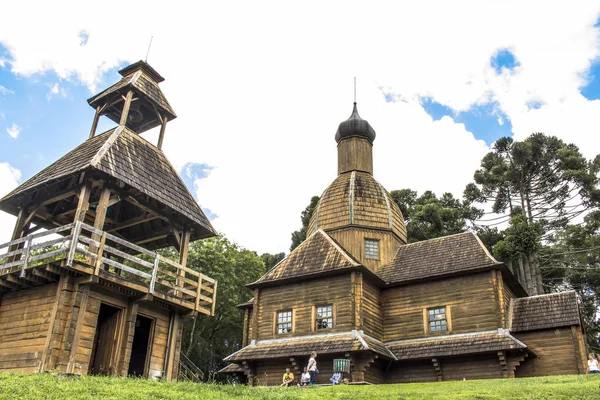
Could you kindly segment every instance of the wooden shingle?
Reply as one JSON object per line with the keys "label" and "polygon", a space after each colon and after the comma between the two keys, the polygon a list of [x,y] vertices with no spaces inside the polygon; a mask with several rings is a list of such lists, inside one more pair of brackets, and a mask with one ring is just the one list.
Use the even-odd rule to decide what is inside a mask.
{"label": "wooden shingle", "polygon": [[351,257],[324,232],[319,230],[308,238],[285,258],[264,275],[255,282],[247,286],[252,287],[258,284],[279,280],[299,277],[337,270],[350,269],[361,265]]}
{"label": "wooden shingle", "polygon": [[500,264],[492,257],[474,233],[468,232],[424,241],[405,245],[400,247],[393,261],[388,265],[384,267],[376,274],[387,283],[397,283],[423,279],[435,276],[449,275],[483,268]]}
{"label": "wooden shingle", "polygon": [[580,325],[580,319],[576,292],[571,291],[528,297],[512,299],[512,322],[511,331],[518,332],[533,330],[565,327],[569,326]]}
{"label": "wooden shingle", "polygon": [[392,351],[398,360],[409,360],[424,359],[436,357],[452,356],[493,352],[509,350],[527,349],[527,346],[509,334],[507,330],[500,329],[497,331],[489,331],[430,338],[408,340],[386,343],[387,347]]}
{"label": "wooden shingle", "polygon": [[224,361],[241,361],[271,358],[278,358],[298,356],[307,356],[314,351],[320,354],[345,353],[355,351],[372,351],[379,355],[389,359],[394,359],[393,354],[380,342],[372,338],[363,336],[357,331],[335,334],[319,335],[259,341],[249,345],[227,357]]}
{"label": "wooden shingle", "polygon": [[214,229],[178,174],[162,151],[126,127],[119,126],[88,140],[25,182],[0,200],[0,209],[11,212],[14,204],[19,203],[20,196],[27,192],[50,182],[67,178],[82,171],[100,171],[129,185],[184,216],[196,229],[196,238],[214,236]]}

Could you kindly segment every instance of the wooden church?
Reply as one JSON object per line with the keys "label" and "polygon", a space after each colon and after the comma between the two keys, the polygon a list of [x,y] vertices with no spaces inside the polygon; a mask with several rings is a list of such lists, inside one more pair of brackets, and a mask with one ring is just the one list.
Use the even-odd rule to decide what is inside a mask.
{"label": "wooden church", "polygon": [[286,367],[298,376],[306,365],[311,351],[318,352],[318,383],[329,383],[335,359],[348,359],[351,367],[349,378],[354,382],[391,383],[514,377],[583,373],[586,367],[587,350],[575,292],[530,296],[508,267],[494,259],[476,235],[470,232],[408,244],[403,216],[385,188],[374,179],[372,151],[375,132],[368,122],[360,118],[355,104],[351,117],[340,124],[335,137],[338,149],[338,176],[323,193],[310,221],[306,240],[270,271],[247,287],[254,289],[254,299],[240,306],[244,312],[243,348],[227,357],[230,364],[221,371],[254,385],[278,385]]}
{"label": "wooden church", "polygon": [[[189,242],[215,235],[213,227],[161,149],[167,122],[177,117],[158,85],[164,79],[146,62],[140,61],[121,70],[122,80],[87,101],[96,111],[89,138],[76,148],[24,183],[0,200],[0,209],[17,217],[11,241],[0,245],[0,371],[38,372],[53,371],[68,373],[150,377],[172,380],[178,377],[182,334],[182,319],[200,314],[213,315],[217,285],[215,280],[186,267]],[[96,136],[98,120],[103,114],[119,125]],[[153,127],[161,127],[157,147],[139,135]],[[160,255],[155,251],[172,245],[180,251],[176,262]]]}

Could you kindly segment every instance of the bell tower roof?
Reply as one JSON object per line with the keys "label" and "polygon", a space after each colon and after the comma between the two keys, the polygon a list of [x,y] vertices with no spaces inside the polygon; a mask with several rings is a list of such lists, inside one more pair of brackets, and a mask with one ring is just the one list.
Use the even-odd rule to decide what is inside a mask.
{"label": "bell tower roof", "polygon": [[358,113],[356,101],[354,103],[353,112],[348,119],[340,124],[335,135],[335,141],[339,144],[341,140],[352,137],[358,137],[365,138],[372,144],[375,139],[376,135],[374,130],[367,121],[362,119]]}
{"label": "bell tower roof", "polygon": [[95,108],[98,116],[103,115],[139,134],[155,127],[166,125],[166,122],[176,118],[176,114],[158,85],[165,80],[154,68],[144,61],[141,60],[124,68],[119,71],[123,78],[118,82],[100,93],[88,99],[89,105]]}

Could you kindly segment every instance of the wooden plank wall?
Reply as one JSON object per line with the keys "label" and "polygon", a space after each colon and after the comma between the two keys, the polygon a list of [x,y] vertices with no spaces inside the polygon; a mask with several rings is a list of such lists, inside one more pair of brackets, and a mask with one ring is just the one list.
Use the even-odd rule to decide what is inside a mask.
{"label": "wooden plank wall", "polygon": [[384,377],[383,373],[384,369],[387,365],[388,361],[383,362],[379,359],[376,359],[374,363],[369,365],[365,370],[364,375],[364,380],[369,383],[376,384],[384,383]]}
{"label": "wooden plank wall", "polygon": [[383,340],[383,327],[382,312],[379,287],[363,278],[362,287],[363,292],[362,297],[363,327],[363,331],[367,334],[379,340]]}
{"label": "wooden plank wall", "polygon": [[402,340],[427,336],[425,332],[424,310],[432,307],[449,306],[452,330],[443,334],[452,334],[491,330],[501,327],[497,312],[497,305],[492,276],[489,272],[483,272],[478,274],[386,289],[381,292],[384,328],[384,341]]}
{"label": "wooden plank wall", "polygon": [[[382,266],[391,262],[401,244],[398,238],[390,232],[364,229],[354,228],[349,228],[328,232],[328,234],[335,240],[350,254],[357,260],[372,271],[377,272]],[[380,256],[379,260],[366,259],[365,254],[365,239],[372,239],[379,240],[379,248]]]}
{"label": "wooden plank wall", "polygon": [[451,380],[494,379],[503,377],[502,370],[498,356],[495,354],[488,354],[486,355],[472,355],[460,357],[445,358],[441,358],[442,380],[446,381]]}
{"label": "wooden plank wall", "polygon": [[528,345],[537,355],[537,357],[528,357],[516,369],[515,373],[516,377],[524,377],[567,374],[575,374],[580,372],[581,364],[578,368],[577,357],[577,350],[573,342],[572,329],[569,327],[567,328],[542,330],[538,331],[518,333],[512,333],[515,337]]}
{"label": "wooden plank wall", "polygon": [[[271,339],[277,337],[299,336],[320,333],[325,333],[347,331],[352,329],[351,283],[350,274],[346,274],[326,279],[307,281],[276,287],[268,287],[260,290],[260,301],[257,308],[258,329],[257,327],[258,340]],[[335,304],[335,326],[330,329],[313,331],[312,310],[313,306],[324,305]],[[294,322],[295,330],[292,334],[274,335],[275,313],[279,311],[291,309],[294,311]]]}
{"label": "wooden plank wall", "polygon": [[502,291],[503,295],[504,311],[505,315],[506,325],[504,328],[510,328],[510,322],[512,318],[511,314],[510,316],[511,311],[510,307],[511,301],[511,299],[516,298],[516,297],[512,291],[509,287],[504,281],[503,283],[503,289]]}
{"label": "wooden plank wall", "polygon": [[399,383],[422,382],[437,382],[437,375],[431,360],[414,360],[416,361],[395,362],[384,375],[386,383]]}
{"label": "wooden plank wall", "polygon": [[3,295],[0,307],[0,372],[37,372],[46,346],[47,335],[57,291],[58,284],[51,284],[35,288],[7,293]]}

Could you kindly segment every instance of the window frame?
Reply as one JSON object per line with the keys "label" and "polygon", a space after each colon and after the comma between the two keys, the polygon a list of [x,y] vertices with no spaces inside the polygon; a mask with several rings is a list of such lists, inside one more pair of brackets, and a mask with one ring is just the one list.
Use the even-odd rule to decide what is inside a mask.
{"label": "window frame", "polygon": [[[378,261],[381,259],[381,255],[380,240],[378,239],[368,238],[364,238],[365,259],[370,260]],[[376,258],[371,256],[369,256],[369,249],[368,242],[373,242],[376,246],[377,253],[377,257]]]}
{"label": "window frame", "polygon": [[[327,304],[315,305],[313,308],[313,331],[325,331],[331,329],[335,327],[335,305],[332,303]],[[330,307],[331,311],[330,316],[324,317],[319,318],[318,314],[319,308],[327,308]],[[331,324],[325,328],[319,328],[319,320],[331,320]]]}
{"label": "window frame", "polygon": [[[423,312],[425,333],[427,334],[442,335],[447,334],[452,331],[451,312],[451,307],[448,305],[438,305],[424,308]],[[430,311],[436,310],[440,310],[444,309],[445,318],[446,324],[445,322],[446,330],[436,329],[431,329],[431,322],[435,322],[436,320],[430,320]],[[442,321],[439,318],[437,321]]]}
{"label": "window frame", "polygon": [[[294,331],[294,314],[295,314],[293,309],[287,309],[283,310],[277,311],[274,314],[274,335],[283,335],[292,334]],[[289,313],[289,321],[280,322],[279,315],[285,313]],[[289,324],[289,331],[284,332],[280,332],[280,326]]]}

